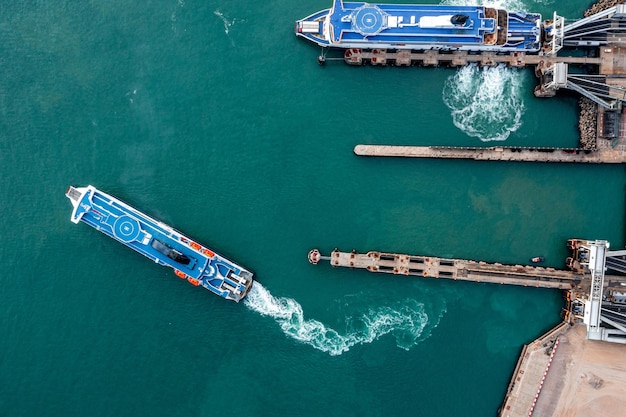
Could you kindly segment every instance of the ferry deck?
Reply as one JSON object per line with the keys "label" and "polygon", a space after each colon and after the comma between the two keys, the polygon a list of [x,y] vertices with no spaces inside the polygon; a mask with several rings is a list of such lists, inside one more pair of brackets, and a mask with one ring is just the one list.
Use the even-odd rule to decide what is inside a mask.
{"label": "ferry deck", "polygon": [[507,12],[506,10],[480,6],[459,6],[404,4],[372,4],[360,2],[344,2],[340,0],[334,0],[332,8],[320,11],[296,22],[295,30],[296,34],[323,47],[346,48],[434,49],[514,52],[518,51],[533,52],[539,51],[541,42],[541,18],[539,14]]}
{"label": "ferry deck", "polygon": [[74,206],[71,218],[72,222],[77,223],[83,221],[96,229],[131,248],[159,264],[173,268],[176,275],[196,286],[202,286],[222,297],[236,301],[243,298],[252,286],[252,273],[185,236],[173,228],[140,212],[118,199],[98,190],[92,186],[78,188],[69,187],[66,194]]}

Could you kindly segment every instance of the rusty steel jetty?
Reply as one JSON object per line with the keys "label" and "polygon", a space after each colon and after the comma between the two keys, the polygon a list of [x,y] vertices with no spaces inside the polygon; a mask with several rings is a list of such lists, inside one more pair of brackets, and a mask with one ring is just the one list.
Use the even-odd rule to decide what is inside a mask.
{"label": "rusty steel jetty", "polygon": [[310,252],[308,257],[310,262],[315,264],[322,260],[328,260],[333,267],[345,267],[363,269],[373,272],[388,273],[392,274],[436,278],[443,278],[457,280],[549,288],[568,290],[581,283],[583,276],[574,271],[559,270],[537,266],[507,265],[478,261],[389,253],[371,251],[366,253],[342,252],[335,248],[328,257],[322,255],[315,249]]}
{"label": "rusty steel jetty", "polygon": [[[366,270],[370,272],[427,278],[446,279],[519,286],[568,290],[566,316],[574,316],[578,314],[588,327],[587,338],[626,344],[626,313],[616,316],[612,311],[608,311],[603,303],[614,298],[616,294],[626,293],[623,289],[626,284],[626,275],[606,275],[607,269],[621,274],[626,273],[626,250],[609,251],[610,243],[604,240],[568,239],[566,245],[570,254],[565,260],[565,270],[533,265],[506,265],[499,263],[489,263],[481,261],[444,258],[429,256],[391,253],[372,251],[363,254],[355,251],[345,252],[335,249],[326,257],[317,249],[312,249],[308,254],[308,262],[315,265],[322,261],[328,261],[331,266]],[[535,263],[544,262],[542,256],[528,260]]]}
{"label": "rusty steel jetty", "polygon": [[388,65],[401,66],[432,66],[436,67],[444,65],[452,68],[475,64],[482,67],[492,67],[503,65],[513,68],[523,68],[527,66],[538,66],[538,71],[542,72],[558,63],[578,65],[612,65],[608,57],[571,56],[537,55],[524,52],[517,52],[506,54],[495,52],[450,51],[432,50],[420,51],[375,49],[371,50],[349,49],[344,52],[344,61],[350,65],[362,65],[369,64],[375,66],[384,66]]}
{"label": "rusty steel jetty", "polygon": [[[523,347],[498,413],[498,417],[518,417],[535,415],[552,415],[554,404],[561,394],[563,383],[559,377],[565,373],[565,365],[575,360],[577,354],[574,349],[583,345],[586,340],[601,340],[626,345],[626,315],[622,311],[624,302],[617,299],[626,295],[622,289],[626,284],[626,275],[605,275],[606,269],[621,273],[626,272],[626,250],[609,251],[609,242],[602,240],[569,239],[566,245],[570,252],[565,261],[566,271],[548,267],[521,265],[508,265],[478,261],[370,251],[366,253],[345,252],[335,249],[326,257],[317,249],[312,249],[308,254],[308,260],[313,265],[325,260],[334,267],[345,267],[409,277],[434,278],[531,287],[559,289],[564,291],[565,306],[562,311],[562,321],[546,333]],[[553,360],[558,364],[549,379],[548,376]],[[542,262],[544,258],[538,257],[530,261]],[[567,347],[558,349],[560,342]]]}

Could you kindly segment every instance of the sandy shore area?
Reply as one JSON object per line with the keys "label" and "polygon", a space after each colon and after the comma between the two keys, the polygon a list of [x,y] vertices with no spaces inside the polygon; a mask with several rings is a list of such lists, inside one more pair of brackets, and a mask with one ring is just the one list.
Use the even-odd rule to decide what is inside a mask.
{"label": "sandy shore area", "polygon": [[533,413],[537,416],[570,417],[605,416],[626,416],[626,345],[597,341],[585,340],[586,330],[585,325],[577,325],[560,337],[560,342]]}

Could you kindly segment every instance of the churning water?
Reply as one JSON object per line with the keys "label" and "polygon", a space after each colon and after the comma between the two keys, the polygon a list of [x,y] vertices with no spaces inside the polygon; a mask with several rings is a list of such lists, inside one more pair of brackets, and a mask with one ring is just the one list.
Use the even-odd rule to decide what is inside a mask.
{"label": "churning water", "polygon": [[522,118],[525,108],[522,96],[522,82],[527,73],[507,68],[503,66],[482,68],[472,65],[460,69],[446,80],[443,90],[443,101],[449,107],[455,126],[470,136],[476,137],[485,142],[492,141],[504,141],[522,125]]}
{"label": "churning water", "polygon": [[407,350],[416,344],[429,320],[423,305],[415,300],[408,299],[398,303],[394,306],[381,306],[371,309],[357,317],[347,317],[345,329],[341,331],[336,330],[315,319],[306,318],[301,305],[294,299],[274,296],[257,281],[253,287],[244,302],[248,308],[261,314],[273,318],[281,328],[285,335],[331,355],[339,355],[347,351],[354,345],[370,343],[382,336],[391,333],[396,338],[397,346]]}

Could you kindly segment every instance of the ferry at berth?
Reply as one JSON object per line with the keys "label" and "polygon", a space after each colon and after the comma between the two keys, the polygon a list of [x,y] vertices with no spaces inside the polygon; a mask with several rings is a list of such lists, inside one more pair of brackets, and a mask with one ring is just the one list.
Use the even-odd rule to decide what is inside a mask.
{"label": "ferry at berth", "polygon": [[512,12],[494,7],[478,6],[423,5],[413,4],[372,4],[361,2],[344,2],[340,0],[334,0],[332,7],[313,14],[295,22],[295,34],[313,42],[324,48],[363,49],[383,48],[390,49],[429,50],[427,49],[508,52],[538,52],[541,48],[542,25],[540,14],[521,12]]}
{"label": "ferry at berth", "polygon": [[249,271],[196,242],[169,226],[142,213],[116,198],[101,191],[90,185],[86,187],[69,187],[65,193],[74,206],[70,221],[76,223],[82,221],[149,258],[159,264],[173,268],[176,275],[195,286],[201,286],[224,298],[238,302],[244,298],[253,285],[253,274]]}

